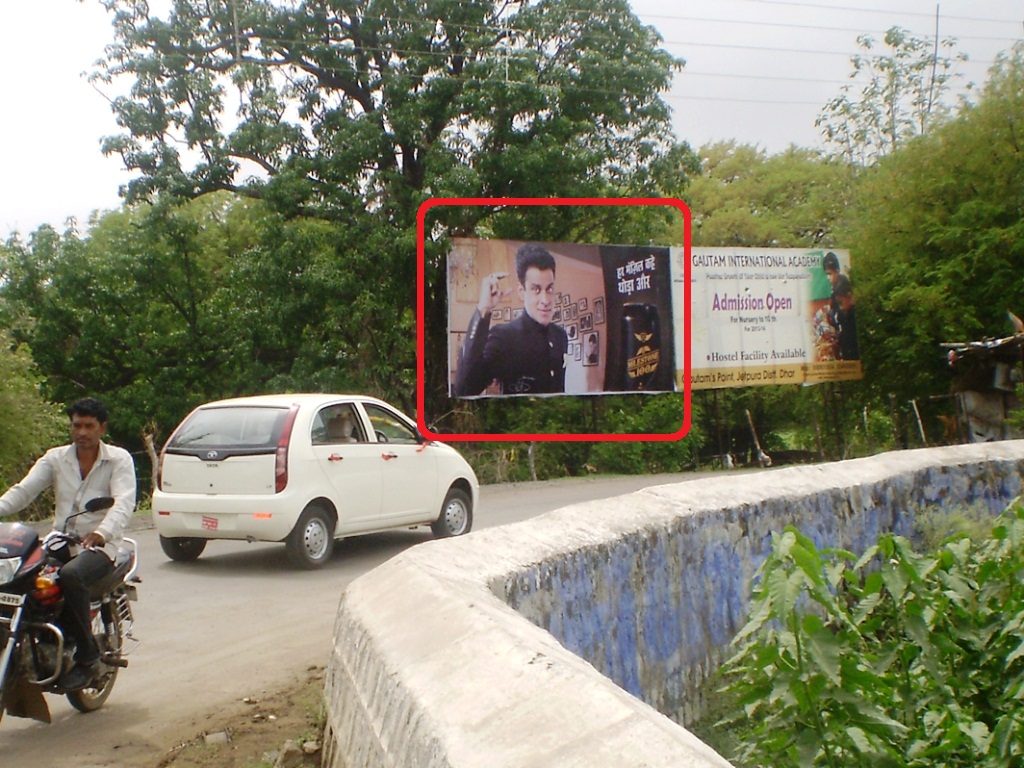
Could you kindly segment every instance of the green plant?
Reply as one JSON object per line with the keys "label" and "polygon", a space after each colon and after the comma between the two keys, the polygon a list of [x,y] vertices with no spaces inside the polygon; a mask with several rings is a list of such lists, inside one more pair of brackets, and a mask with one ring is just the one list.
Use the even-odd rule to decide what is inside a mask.
{"label": "green plant", "polygon": [[913,539],[916,547],[923,551],[934,551],[939,549],[943,544],[956,537],[966,537],[980,542],[989,536],[992,526],[992,514],[989,508],[980,503],[958,510],[944,510],[933,506],[914,510]]}
{"label": "green plant", "polygon": [[733,758],[741,764],[783,766],[1002,766],[1018,763],[1024,754],[1024,716],[1019,705],[1024,693],[1024,508],[1017,502],[999,517],[989,536],[976,542],[967,537],[948,540],[930,555],[916,553],[905,538],[888,533],[859,558],[839,548],[818,549],[812,540],[790,526],[774,537],[772,552],[761,568],[753,594],[750,620],[734,641],[736,653],[722,668],[728,694],[735,696],[739,708],[723,721],[741,737]]}
{"label": "green plant", "polygon": [[[1010,428],[1020,433],[1024,433],[1024,408],[1018,407],[1012,408],[1007,414],[1007,423]],[[1024,403],[1024,384],[1017,384],[1015,388],[1015,394],[1018,403]]]}

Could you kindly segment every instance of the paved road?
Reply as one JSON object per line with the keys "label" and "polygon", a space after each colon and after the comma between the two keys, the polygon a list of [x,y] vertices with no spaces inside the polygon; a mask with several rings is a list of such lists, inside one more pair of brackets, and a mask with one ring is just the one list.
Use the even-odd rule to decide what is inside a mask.
{"label": "paved road", "polygon": [[[136,635],[140,640],[104,708],[88,716],[75,712],[63,698],[48,697],[53,719],[51,726],[6,716],[0,724],[0,753],[3,765],[36,765],[51,768],[86,768],[135,764],[151,756],[154,764],[180,739],[200,733],[208,716],[244,698],[287,686],[310,667],[326,663],[339,596],[350,581],[409,547],[432,538],[428,527],[350,539],[340,542],[330,563],[316,572],[295,571],[287,565],[283,545],[212,542],[198,562],[173,564],[164,557],[153,529],[133,532],[140,545],[140,599],[135,605]],[[695,479],[695,474],[610,478],[586,478],[484,487],[474,530],[518,521],[577,502],[623,494],[648,486]]]}

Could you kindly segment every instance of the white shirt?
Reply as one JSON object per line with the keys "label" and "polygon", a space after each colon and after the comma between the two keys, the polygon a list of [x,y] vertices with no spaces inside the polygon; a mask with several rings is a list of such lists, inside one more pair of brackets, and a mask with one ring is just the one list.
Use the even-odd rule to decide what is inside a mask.
{"label": "white shirt", "polygon": [[46,489],[53,487],[55,498],[54,530],[62,530],[69,517],[83,509],[87,501],[96,497],[111,496],[116,500],[111,509],[77,515],[67,524],[67,531],[82,536],[94,531],[102,535],[105,541],[104,552],[113,559],[135,507],[136,499],[136,479],[134,462],[130,453],[121,448],[100,442],[97,461],[85,479],[82,478],[75,445],[67,445],[51,449],[39,459],[21,481],[7,490],[0,499],[0,517],[21,511]]}

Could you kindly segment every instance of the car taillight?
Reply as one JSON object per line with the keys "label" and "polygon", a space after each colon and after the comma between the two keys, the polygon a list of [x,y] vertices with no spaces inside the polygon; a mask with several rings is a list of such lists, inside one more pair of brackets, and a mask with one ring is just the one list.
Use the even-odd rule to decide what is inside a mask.
{"label": "car taillight", "polygon": [[285,488],[288,481],[288,449],[292,430],[299,406],[296,404],[291,406],[284,422],[276,450],[275,469],[275,492],[280,494]]}

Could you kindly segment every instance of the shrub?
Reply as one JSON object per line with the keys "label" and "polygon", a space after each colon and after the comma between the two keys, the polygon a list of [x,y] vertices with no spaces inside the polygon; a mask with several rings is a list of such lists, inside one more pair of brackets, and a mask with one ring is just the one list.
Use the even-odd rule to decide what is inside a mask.
{"label": "shrub", "polygon": [[773,551],[759,571],[749,621],[734,641],[735,654],[722,668],[727,694],[737,702],[737,710],[723,720],[741,738],[733,758],[743,765],[800,766],[1001,766],[1021,764],[1024,745],[1024,578],[1024,507],[1018,501],[997,519],[988,536],[975,542],[965,536],[948,539],[932,554],[919,554],[900,536],[887,534],[860,557],[842,549],[818,549],[810,539],[790,526],[774,537]]}

